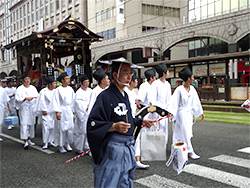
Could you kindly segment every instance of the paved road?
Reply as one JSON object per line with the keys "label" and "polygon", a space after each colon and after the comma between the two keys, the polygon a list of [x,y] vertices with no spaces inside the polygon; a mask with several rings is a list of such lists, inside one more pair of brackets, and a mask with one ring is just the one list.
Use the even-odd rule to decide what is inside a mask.
{"label": "paved road", "polygon": [[[136,170],[134,185],[135,188],[144,187],[242,187],[250,187],[250,161],[249,157],[250,149],[250,126],[230,124],[206,122],[199,121],[195,124],[194,131],[194,137],[192,140],[195,151],[201,155],[201,159],[197,160],[190,159],[183,172],[179,176],[171,167],[166,167],[164,161],[150,162],[143,162],[150,165],[150,168],[146,170]],[[93,187],[93,180],[92,167],[93,161],[90,156],[84,156],[65,165],[65,161],[77,155],[74,151],[64,154],[60,154],[57,148],[49,148],[49,150],[41,150],[42,143],[41,136],[41,127],[37,126],[36,136],[33,140],[37,145],[26,150],[23,149],[23,143],[19,139],[19,129],[17,125],[13,130],[7,130],[4,125],[2,139],[4,140],[0,143],[1,155],[1,170],[0,187]],[[172,133],[171,126],[169,127],[170,143]],[[170,153],[170,145],[168,145],[168,156]]]}

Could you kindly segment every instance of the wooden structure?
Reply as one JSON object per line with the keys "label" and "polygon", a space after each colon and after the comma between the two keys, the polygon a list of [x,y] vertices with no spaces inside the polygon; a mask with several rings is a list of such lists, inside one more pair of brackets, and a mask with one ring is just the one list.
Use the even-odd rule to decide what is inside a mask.
{"label": "wooden structure", "polygon": [[41,68],[42,84],[44,87],[45,83],[44,77],[49,76],[53,76],[57,79],[59,71],[55,68],[60,65],[61,58],[69,56],[74,56],[74,67],[72,67],[72,74],[76,79],[76,83],[79,83],[79,74],[84,73],[89,77],[90,83],[92,83],[92,74],[91,51],[91,42],[97,41],[101,41],[103,37],[96,34],[91,31],[81,23],[75,20],[72,15],[71,16],[57,25],[50,28],[46,30],[39,32],[34,32],[30,35],[5,46],[5,48],[10,49],[16,49],[17,53],[17,60],[18,72],[19,76],[24,73],[28,63],[32,62],[32,54],[40,54],[41,62]]}

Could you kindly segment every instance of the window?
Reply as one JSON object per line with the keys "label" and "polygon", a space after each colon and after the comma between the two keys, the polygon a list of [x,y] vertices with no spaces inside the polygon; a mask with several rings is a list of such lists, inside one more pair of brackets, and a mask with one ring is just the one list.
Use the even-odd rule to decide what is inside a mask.
{"label": "window", "polygon": [[60,4],[60,2],[59,1],[61,0],[56,0],[56,8],[58,11]]}
{"label": "window", "polygon": [[2,54],[2,61],[5,61],[5,50],[3,49],[1,50]]}
{"label": "window", "polygon": [[23,14],[25,17],[26,13],[26,5],[24,5],[23,8]]}
{"label": "window", "polygon": [[[240,9],[244,9],[247,8],[247,0],[240,0],[239,3]],[[250,3],[249,6],[250,8]]]}
{"label": "window", "polygon": [[32,14],[32,21],[34,24],[35,20],[35,16],[33,12]]}
{"label": "window", "polygon": [[54,11],[54,3],[52,1],[51,5],[50,10],[51,8],[51,13],[55,12]]}
{"label": "window", "polygon": [[36,0],[36,8],[39,8],[39,0]]}
{"label": "window", "polygon": [[24,26],[26,26],[26,16],[24,19]]}
{"label": "window", "polygon": [[15,12],[13,12],[13,19],[14,23],[16,19],[15,16]]}
{"label": "window", "polygon": [[31,10],[34,11],[34,0],[32,0],[31,3]]}
{"label": "window", "polygon": [[40,0],[40,4],[42,7],[43,3],[43,0]]}
{"label": "window", "polygon": [[39,11],[36,11],[36,20],[40,19],[39,18]]}
{"label": "window", "polygon": [[28,15],[28,26],[30,23],[30,15]]}
{"label": "window", "polygon": [[96,22],[100,22],[101,20],[101,12],[97,12],[96,15]]}
{"label": "window", "polygon": [[30,13],[30,3],[27,3],[27,13]]}
{"label": "window", "polygon": [[18,21],[19,17],[19,10],[16,10],[16,18]]}
{"label": "window", "polygon": [[43,8],[41,8],[40,11],[40,18],[43,18]]}
{"label": "window", "polygon": [[20,18],[22,18],[22,6],[20,9]]}
{"label": "window", "polygon": [[23,27],[22,20],[20,20],[20,28],[22,28]]}
{"label": "window", "polygon": [[19,22],[17,22],[17,31],[19,28]]}
{"label": "window", "polygon": [[66,4],[65,0],[62,0],[62,7],[65,7],[66,5]]}
{"label": "window", "polygon": [[45,10],[45,14],[48,15],[49,14],[48,5],[46,5]]}

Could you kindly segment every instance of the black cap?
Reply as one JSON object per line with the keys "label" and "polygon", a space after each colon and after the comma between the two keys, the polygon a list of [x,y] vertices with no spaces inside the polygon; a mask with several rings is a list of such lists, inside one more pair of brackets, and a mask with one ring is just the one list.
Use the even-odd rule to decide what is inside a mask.
{"label": "black cap", "polygon": [[61,82],[62,78],[63,79],[67,76],[69,75],[65,72],[64,72],[62,73],[61,73],[57,79],[57,81]]}
{"label": "black cap", "polygon": [[80,81],[81,83],[85,81],[85,80],[89,80],[89,79],[86,74],[82,74],[80,77]]}
{"label": "black cap", "polygon": [[133,68],[132,70],[133,76],[132,77],[132,81],[135,81],[137,79],[136,72]]}
{"label": "black cap", "polygon": [[99,83],[104,77],[105,79],[106,74],[107,75],[105,70],[101,68],[97,69],[93,74],[93,76],[98,82]]}
{"label": "black cap", "polygon": [[162,63],[158,65],[155,67],[155,71],[156,70],[158,74],[162,76],[164,72],[165,73],[166,73],[168,69],[167,68],[166,64]]}
{"label": "black cap", "polygon": [[155,70],[151,69],[149,69],[144,72],[146,78],[149,79],[152,77],[154,77],[156,74]]}
{"label": "black cap", "polygon": [[185,81],[194,74],[192,72],[189,68],[185,67],[187,68],[182,69],[179,73],[179,77],[184,81]]}
{"label": "black cap", "polygon": [[23,80],[24,78],[29,77],[30,77],[29,74],[25,73],[23,74],[22,74],[20,78]]}
{"label": "black cap", "polygon": [[10,79],[7,79],[6,83],[8,84],[14,81],[12,78],[8,78]]}
{"label": "black cap", "polygon": [[50,84],[56,81],[54,78],[55,77],[48,76],[50,77],[46,77],[45,80],[47,84]]}

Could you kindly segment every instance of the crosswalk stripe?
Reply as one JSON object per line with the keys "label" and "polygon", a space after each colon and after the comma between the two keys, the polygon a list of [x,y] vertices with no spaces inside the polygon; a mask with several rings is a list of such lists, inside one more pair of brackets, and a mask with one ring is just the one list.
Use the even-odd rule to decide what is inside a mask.
{"label": "crosswalk stripe", "polygon": [[210,160],[226,163],[242,167],[249,168],[250,168],[250,160],[248,159],[244,159],[236,157],[225,155],[221,155],[214,157],[210,158]]}
{"label": "crosswalk stripe", "polygon": [[242,187],[247,188],[245,187],[250,187],[250,178],[245,177],[238,175],[237,175],[219,170],[214,169],[195,164],[189,164],[188,166],[187,164],[183,171],[191,174],[209,179],[220,182],[226,184],[238,187]]}
{"label": "crosswalk stripe", "polygon": [[154,175],[139,179],[134,181],[135,182],[151,188],[161,188],[165,187],[172,188],[172,187],[174,188],[178,187],[193,188],[193,187],[176,181],[162,177],[158,175],[154,174]]}
{"label": "crosswalk stripe", "polygon": [[240,152],[249,153],[250,155],[250,147],[245,147],[247,148],[243,148],[236,151]]}
{"label": "crosswalk stripe", "polygon": [[[20,139],[18,139],[9,135],[2,133],[1,134],[2,136],[9,139],[19,143],[24,144],[24,141]],[[28,146],[30,147],[40,151],[48,154],[52,154],[56,152],[47,149],[45,150],[44,150],[40,147],[35,145],[33,146]]]}

